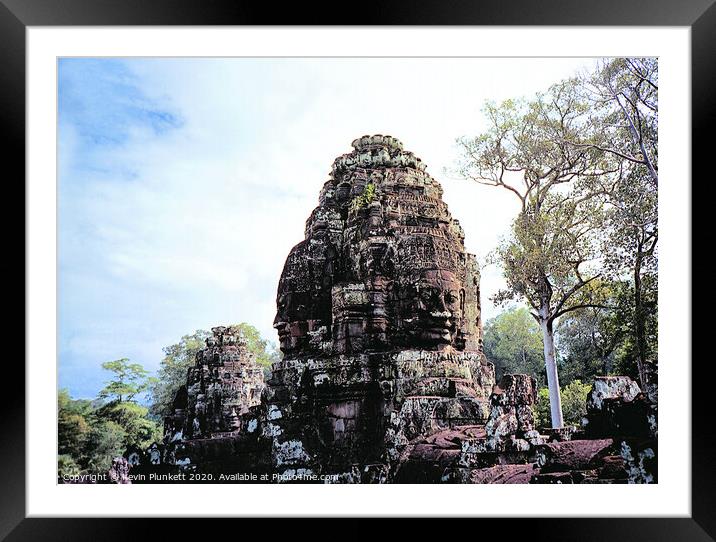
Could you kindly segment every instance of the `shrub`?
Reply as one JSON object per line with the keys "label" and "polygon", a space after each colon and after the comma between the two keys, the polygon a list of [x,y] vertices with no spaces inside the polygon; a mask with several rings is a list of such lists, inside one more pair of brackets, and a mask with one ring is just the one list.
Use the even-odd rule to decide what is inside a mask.
{"label": "shrub", "polygon": [[[588,393],[591,389],[591,385],[583,383],[579,380],[575,380],[561,388],[562,409],[565,425],[577,426],[581,426],[581,420],[586,414],[586,401]],[[539,390],[536,404],[534,405],[533,410],[537,427],[542,428],[547,428],[551,427],[549,392],[546,387]]]}
{"label": "shrub", "polygon": [[372,183],[367,183],[365,187],[362,194],[352,199],[350,206],[350,210],[355,212],[367,206],[372,203],[375,198],[375,185]]}

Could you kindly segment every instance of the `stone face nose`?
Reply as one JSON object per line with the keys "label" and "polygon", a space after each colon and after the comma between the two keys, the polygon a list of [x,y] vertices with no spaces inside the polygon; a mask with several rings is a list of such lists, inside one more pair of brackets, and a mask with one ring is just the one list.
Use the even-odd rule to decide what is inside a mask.
{"label": "stone face nose", "polygon": [[[445,300],[442,295],[439,295],[435,296],[435,312],[440,313],[447,312],[447,309]],[[448,314],[449,316],[449,311]]]}

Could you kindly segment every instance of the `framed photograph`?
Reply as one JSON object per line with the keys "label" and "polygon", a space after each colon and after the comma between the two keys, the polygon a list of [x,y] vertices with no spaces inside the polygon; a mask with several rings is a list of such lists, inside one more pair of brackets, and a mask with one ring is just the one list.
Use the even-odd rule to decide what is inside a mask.
{"label": "framed photograph", "polygon": [[705,540],[713,538],[713,424],[709,423],[709,370],[691,362],[691,172],[709,156],[715,9],[709,2],[556,2],[545,7],[521,1],[498,7],[459,3],[386,6],[358,13],[349,21],[294,8],[282,12],[227,2],[109,3],[2,1],[4,124],[19,175],[25,178],[25,367],[7,386],[8,424],[1,448],[5,483],[2,532],[9,539],[123,539],[140,529],[138,517],[164,517],[169,532],[181,533],[177,517],[444,517],[499,518],[494,528],[518,517],[534,539]]}

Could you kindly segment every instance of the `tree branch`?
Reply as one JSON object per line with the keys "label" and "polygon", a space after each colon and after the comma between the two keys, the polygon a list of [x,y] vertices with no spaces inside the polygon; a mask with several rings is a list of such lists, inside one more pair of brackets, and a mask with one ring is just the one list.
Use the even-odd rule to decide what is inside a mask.
{"label": "tree branch", "polygon": [[598,274],[586,280],[583,280],[577,269],[578,263],[575,267],[575,272],[579,278],[579,282],[575,285],[563,295],[555,308],[553,315],[550,317],[550,321],[552,321],[562,314],[564,314],[564,311],[560,312],[563,306],[570,297],[580,289],[589,283],[595,280],[601,276],[601,274]]}
{"label": "tree branch", "polygon": [[568,307],[560,311],[550,318],[550,322],[551,321],[567,313],[571,312],[575,310],[586,308],[591,308],[612,309],[616,307],[606,305],[587,303],[584,304],[579,304]]}
{"label": "tree branch", "polygon": [[571,141],[565,139],[564,142],[577,147],[584,147],[593,148],[600,151],[610,153],[620,157],[631,162],[639,164],[646,165],[646,161],[645,160],[630,156],[616,150],[604,147],[596,144],[588,143],[579,143]]}

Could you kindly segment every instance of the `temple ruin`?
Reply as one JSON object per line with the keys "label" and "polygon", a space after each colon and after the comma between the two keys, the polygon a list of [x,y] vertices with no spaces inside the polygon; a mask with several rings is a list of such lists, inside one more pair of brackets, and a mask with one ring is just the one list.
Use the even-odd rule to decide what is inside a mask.
{"label": "temple ruin", "polygon": [[[593,421],[577,432],[555,430],[544,434],[535,427],[532,406],[536,399],[535,380],[525,375],[507,375],[496,385],[493,366],[483,353],[479,271],[474,255],[465,252],[464,232],[443,201],[441,185],[426,171],[425,164],[392,136],[373,135],[354,140],[352,151],[337,158],[306,223],[304,239],[289,252],[278,286],[275,322],[283,358],[274,364],[265,387],[261,371],[232,328],[217,327],[177,395],[174,414],[166,419],[164,443],[148,452],[147,459],[134,461],[138,468],[220,474],[247,473],[264,474],[267,481],[312,481],[347,483],[529,483],[654,481],[654,466],[648,462],[655,452],[655,428],[645,430],[641,421],[651,413],[644,395],[632,381],[603,379],[590,407]],[[633,423],[620,432],[610,433],[614,417],[626,412]]]}
{"label": "temple ruin", "polygon": [[189,368],[186,385],[180,387],[174,400],[174,413],[165,419],[165,440],[174,441],[185,439],[214,438],[231,435],[240,429],[239,416],[248,412],[250,407],[259,405],[264,387],[263,371],[256,363],[254,354],[247,349],[246,340],[241,337],[238,328],[220,326],[212,328],[212,336],[206,339],[206,348],[197,353],[194,367]]}

